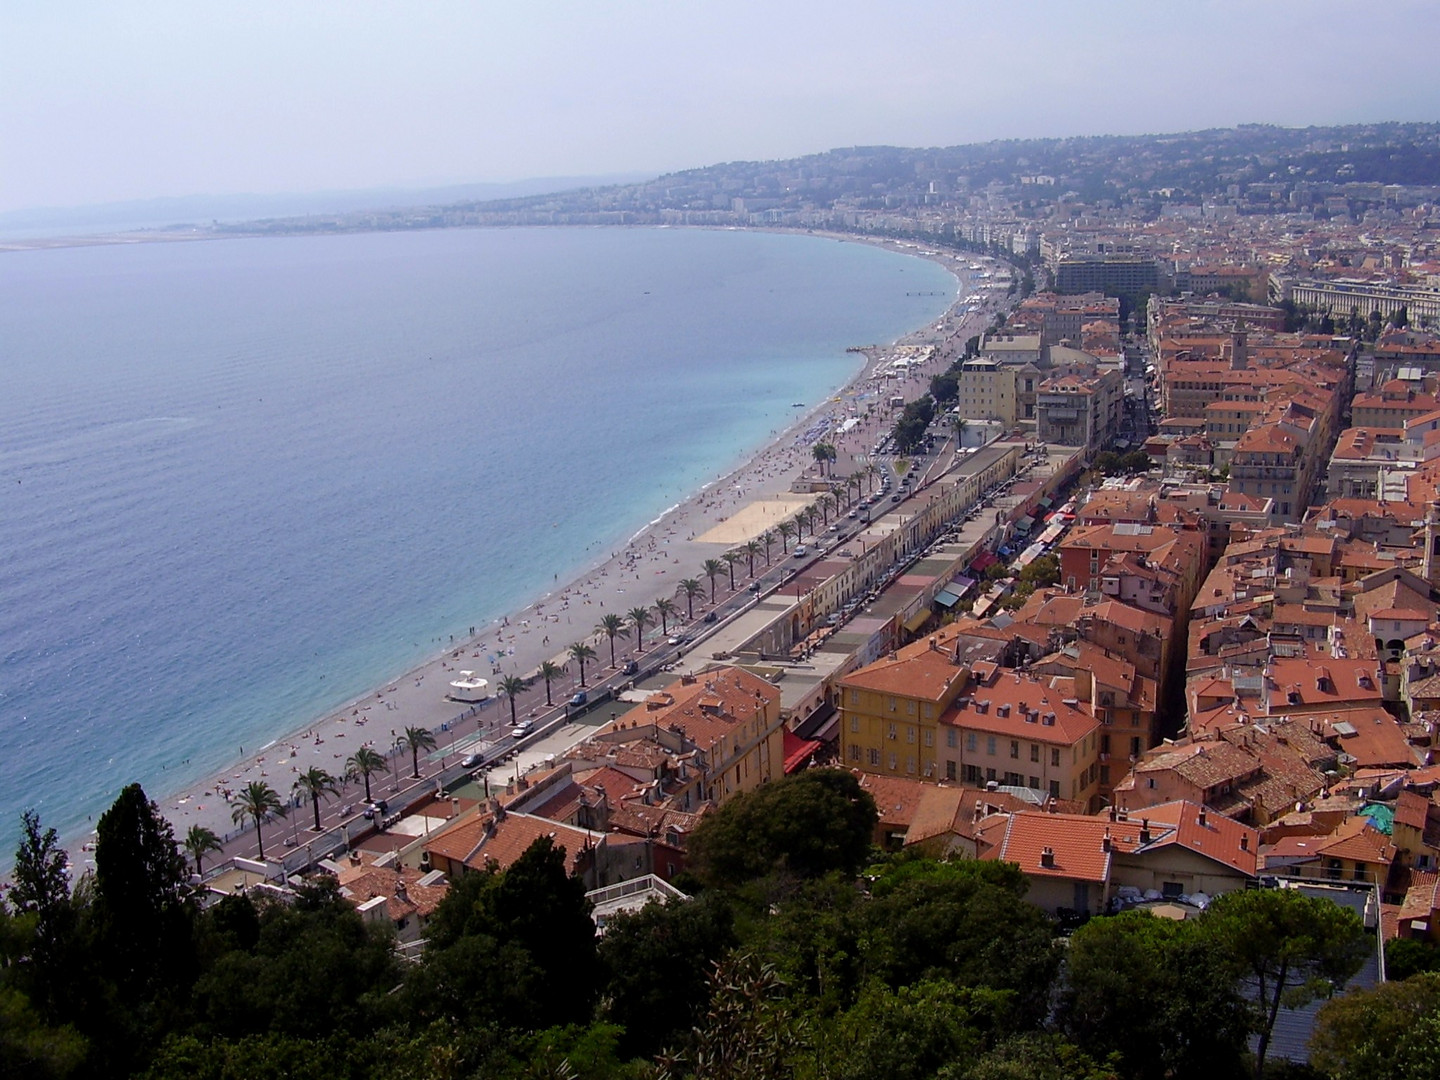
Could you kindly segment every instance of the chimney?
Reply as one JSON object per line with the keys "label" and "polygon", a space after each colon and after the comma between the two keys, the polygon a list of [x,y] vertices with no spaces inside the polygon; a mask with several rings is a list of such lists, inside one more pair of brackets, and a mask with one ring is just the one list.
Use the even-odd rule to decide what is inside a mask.
{"label": "chimney", "polygon": [[1139,841],[1141,845],[1148,845],[1151,841],[1151,833],[1149,827],[1148,819],[1142,819],[1141,830],[1139,836]]}
{"label": "chimney", "polygon": [[1041,868],[1049,868],[1054,869],[1055,863],[1053,848],[1046,846],[1042,848],[1040,862]]}
{"label": "chimney", "polygon": [[1114,822],[1118,820],[1118,808],[1112,804],[1109,808],[1109,821]]}
{"label": "chimney", "polygon": [[975,823],[979,823],[982,819],[984,815],[984,805],[982,800],[976,799],[974,807],[974,815],[973,819]]}
{"label": "chimney", "polygon": [[1202,827],[1206,827],[1207,823],[1207,812],[1205,806],[1202,805],[1199,809],[1198,818],[1198,824]]}
{"label": "chimney", "polygon": [[1102,839],[1102,851],[1108,853],[1112,850],[1112,839],[1110,831],[1107,826],[1104,832]]}
{"label": "chimney", "polygon": [[1240,846],[1242,851],[1249,851],[1249,839],[1248,834],[1242,834],[1240,841]]}

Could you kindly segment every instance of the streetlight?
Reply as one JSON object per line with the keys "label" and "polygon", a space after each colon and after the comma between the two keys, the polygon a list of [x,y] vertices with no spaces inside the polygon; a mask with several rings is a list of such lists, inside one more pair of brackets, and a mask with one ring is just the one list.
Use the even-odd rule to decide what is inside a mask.
{"label": "streetlight", "polygon": [[392,791],[398,791],[398,775],[397,762],[400,748],[403,740],[397,738],[393,747],[391,756],[392,772]]}

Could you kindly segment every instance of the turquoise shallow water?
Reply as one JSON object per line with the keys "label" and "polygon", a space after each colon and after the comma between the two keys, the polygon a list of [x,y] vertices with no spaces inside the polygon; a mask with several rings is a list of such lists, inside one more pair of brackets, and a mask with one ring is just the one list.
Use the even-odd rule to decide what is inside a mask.
{"label": "turquoise shallow water", "polygon": [[558,229],[426,232],[77,248],[0,256],[0,852],[12,849],[21,807],[32,806],[64,834],[73,834],[133,779],[158,796],[217,769],[238,751],[287,731],[432,655],[445,638],[522,605],[757,448],[792,417],[791,402],[815,402],[856,369],[846,346],[890,340],[938,316],[956,289],[941,267],[851,242],[744,232]]}

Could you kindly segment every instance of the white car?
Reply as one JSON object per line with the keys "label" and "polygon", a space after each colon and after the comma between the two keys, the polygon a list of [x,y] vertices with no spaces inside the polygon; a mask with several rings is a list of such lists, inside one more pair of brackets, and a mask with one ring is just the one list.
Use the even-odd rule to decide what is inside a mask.
{"label": "white car", "polygon": [[511,738],[522,738],[528,735],[534,726],[534,722],[530,720],[523,720],[510,731]]}

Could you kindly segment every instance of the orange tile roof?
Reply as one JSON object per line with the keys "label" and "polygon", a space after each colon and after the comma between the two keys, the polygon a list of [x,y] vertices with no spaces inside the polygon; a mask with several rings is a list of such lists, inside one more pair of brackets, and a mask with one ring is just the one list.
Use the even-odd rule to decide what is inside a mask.
{"label": "orange tile roof", "polygon": [[955,662],[954,649],[957,633],[952,627],[942,627],[939,631],[844,677],[842,686],[938,703],[949,697],[958,685],[963,686],[966,671]]}
{"label": "orange tile roof", "polygon": [[1207,810],[1191,802],[1180,800],[1144,809],[1143,816],[1150,821],[1153,834],[1157,825],[1171,826],[1172,830],[1154,840],[1146,850],[1175,845],[1204,856],[1253,877],[1257,874],[1259,865],[1259,832],[1213,810]]}

